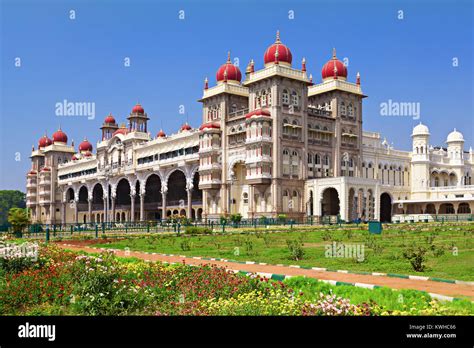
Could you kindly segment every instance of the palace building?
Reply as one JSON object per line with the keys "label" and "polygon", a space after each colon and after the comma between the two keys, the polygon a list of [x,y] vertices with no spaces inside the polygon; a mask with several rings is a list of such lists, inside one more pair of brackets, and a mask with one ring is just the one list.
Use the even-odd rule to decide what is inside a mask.
{"label": "palace building", "polygon": [[347,221],[359,219],[388,221],[406,218],[408,213],[417,218],[439,214],[470,214],[474,209],[474,186],[472,179],[474,156],[472,149],[466,151],[462,134],[454,129],[447,137],[445,147],[430,144],[429,128],[421,123],[412,130],[412,151],[395,150],[379,133],[362,131],[364,94],[359,73],[350,81],[347,67],[337,58],[335,50],[322,69],[320,82],[315,82],[307,72],[305,58],[296,68],[290,49],[282,43],[277,32],[276,41],[264,51],[263,67],[259,69],[253,60],[247,65],[244,77],[229,55],[226,62],[217,70],[215,86],[210,86],[206,77],[202,98],[202,124],[197,130],[186,123],[174,134],[167,135],[161,130],[153,137],[148,130],[148,115],[140,104],[135,105],[127,118],[128,124],[119,126],[112,114],[105,117],[96,149],[86,137],[76,149],[63,130],[59,129],[49,137],[45,134],[31,153],[32,168],[27,175],[27,206],[31,212],[33,221],[47,224],[159,220],[178,214],[194,219],[217,219],[223,215],[240,213],[245,218],[276,217],[281,214],[299,220],[308,217],[338,216]]}

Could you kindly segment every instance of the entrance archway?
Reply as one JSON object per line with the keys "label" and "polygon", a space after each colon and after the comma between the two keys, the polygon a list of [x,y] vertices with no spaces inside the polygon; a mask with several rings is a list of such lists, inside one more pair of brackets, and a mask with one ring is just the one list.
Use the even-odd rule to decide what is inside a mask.
{"label": "entrance archway", "polygon": [[441,203],[439,210],[439,214],[455,214],[455,210],[453,204],[451,203],[443,203],[442,205]]}
{"label": "entrance archway", "polygon": [[[78,204],[78,215],[81,212],[87,212],[88,210],[88,190],[86,186],[82,186],[79,190],[79,200],[77,204]],[[87,223],[87,213],[84,213],[82,221],[84,224]]]}
{"label": "entrance archway", "polygon": [[323,216],[334,215],[338,215],[340,212],[340,202],[338,193],[336,189],[331,187],[332,188],[328,188],[323,191],[323,195],[321,203],[321,215]]}
{"label": "entrance archway", "polygon": [[[187,206],[186,175],[180,170],[175,170],[169,177],[168,179],[167,206],[172,207],[177,207],[181,208]],[[182,214],[178,210],[176,214],[177,214],[186,215],[186,212]]]}
{"label": "entrance archway", "polygon": [[156,174],[152,174],[147,178],[145,186],[145,218],[148,220],[159,220],[163,214],[160,213],[162,208],[162,195],[161,191],[162,185],[160,177]]}
{"label": "entrance archway", "polygon": [[385,192],[381,194],[380,199],[380,221],[383,222],[391,222],[392,212],[392,200],[389,194]]}
{"label": "entrance archway", "polygon": [[[121,179],[118,184],[117,186],[116,197],[116,204],[115,209],[117,210],[121,210],[121,211],[125,210],[129,211],[131,208],[130,185],[127,179]],[[121,221],[122,223],[125,219],[125,216],[123,216],[118,213],[116,215],[116,221]]]}

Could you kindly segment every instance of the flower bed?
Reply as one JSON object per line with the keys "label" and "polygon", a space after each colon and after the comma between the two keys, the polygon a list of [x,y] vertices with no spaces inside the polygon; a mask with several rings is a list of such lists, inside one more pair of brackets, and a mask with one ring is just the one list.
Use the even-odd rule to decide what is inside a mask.
{"label": "flower bed", "polygon": [[41,248],[37,261],[30,263],[18,263],[23,266],[19,270],[6,267],[0,268],[0,314],[5,315],[373,315],[384,311],[374,303],[352,303],[347,299],[334,294],[330,290],[310,298],[301,291],[297,291],[282,282],[277,282],[255,276],[248,277],[229,272],[225,269],[216,267],[192,267],[184,264],[174,265],[146,262],[134,259],[117,259],[112,252],[106,252],[96,255],[91,255],[68,252],[51,245]]}

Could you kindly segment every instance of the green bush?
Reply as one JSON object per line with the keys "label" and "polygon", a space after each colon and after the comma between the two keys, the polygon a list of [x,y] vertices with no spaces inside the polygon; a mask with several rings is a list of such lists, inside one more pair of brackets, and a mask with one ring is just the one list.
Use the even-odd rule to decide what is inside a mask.
{"label": "green bush", "polygon": [[213,231],[209,228],[205,227],[191,226],[187,226],[185,229],[185,234],[193,235],[206,234],[211,234],[212,232]]}
{"label": "green bush", "polygon": [[192,244],[189,240],[188,238],[185,238],[181,241],[180,246],[182,251],[187,251],[191,250]]}
{"label": "green bush", "polygon": [[303,259],[304,255],[303,243],[299,240],[287,240],[287,245],[290,252],[290,256],[292,260],[298,261]]}
{"label": "green bush", "polygon": [[425,266],[426,259],[425,255],[427,251],[426,247],[420,246],[412,246],[407,250],[403,252],[403,254],[404,258],[409,260],[413,268],[416,272],[422,272],[425,270],[426,264]]}
{"label": "green bush", "polygon": [[232,223],[236,224],[240,223],[242,219],[242,215],[239,213],[235,214],[233,214],[230,216],[230,220]]}

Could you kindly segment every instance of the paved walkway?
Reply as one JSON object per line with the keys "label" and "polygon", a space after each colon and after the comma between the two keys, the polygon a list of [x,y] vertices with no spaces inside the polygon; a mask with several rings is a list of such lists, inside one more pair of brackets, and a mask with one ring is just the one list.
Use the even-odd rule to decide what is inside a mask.
{"label": "paved walkway", "polygon": [[[256,273],[257,272],[286,275],[287,276],[304,276],[322,280],[327,280],[351,283],[358,283],[362,287],[369,284],[373,285],[384,286],[395,289],[412,289],[424,291],[434,294],[438,294],[451,297],[466,297],[471,298],[474,302],[474,286],[466,284],[454,284],[425,280],[407,279],[384,276],[365,275],[297,268],[293,268],[285,266],[235,263],[213,260],[208,260],[196,259],[191,257],[169,256],[133,251],[126,252],[124,251],[114,250],[116,255],[122,257],[136,257],[144,260],[157,261],[172,263],[185,263],[191,265],[207,265],[211,264],[232,270],[236,270]],[[72,250],[96,253],[100,250],[79,242],[66,241],[57,243],[61,247]]]}

